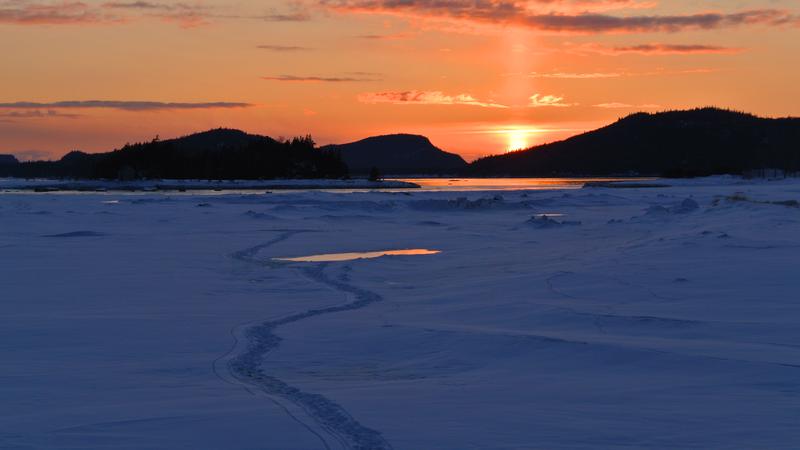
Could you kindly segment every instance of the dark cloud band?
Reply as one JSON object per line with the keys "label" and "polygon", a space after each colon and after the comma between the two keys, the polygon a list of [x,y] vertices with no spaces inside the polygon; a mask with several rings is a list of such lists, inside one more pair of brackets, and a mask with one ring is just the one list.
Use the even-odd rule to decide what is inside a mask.
{"label": "dark cloud band", "polygon": [[170,102],[136,101],[119,101],[97,100],[91,100],[87,101],[64,101],[43,103],[39,102],[24,102],[0,103],[0,109],[82,109],[101,108],[131,111],[167,110],[223,109],[244,108],[255,106],[249,103],[229,102],[206,102],[192,103]]}
{"label": "dark cloud band", "polygon": [[[541,31],[583,33],[656,32],[676,32],[689,29],[710,29],[746,25],[765,25],[769,26],[800,25],[800,17],[786,10],[772,9],[755,9],[731,13],[714,12],[682,15],[633,15],[619,16],[597,13],[559,13],[537,14],[525,7],[525,3],[508,0],[318,0],[323,7],[344,13],[388,14],[403,15],[435,19],[450,19],[481,23],[523,26]],[[539,3],[551,3],[548,1],[539,1]]]}

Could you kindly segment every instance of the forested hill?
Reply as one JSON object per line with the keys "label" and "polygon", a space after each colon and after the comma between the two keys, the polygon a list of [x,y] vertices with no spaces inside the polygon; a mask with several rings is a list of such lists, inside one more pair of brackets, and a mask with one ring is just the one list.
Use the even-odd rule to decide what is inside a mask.
{"label": "forested hill", "polygon": [[295,138],[287,141],[278,141],[268,137],[248,134],[238,130],[226,129],[216,129],[179,138],[161,141],[157,139],[146,143],[129,144],[117,150],[105,153],[90,154],[77,151],[70,152],[58,161],[39,161],[5,165],[0,165],[0,176],[96,178],[121,179],[257,179],[280,178],[337,178],[347,175],[347,168],[336,152],[318,149],[310,137]]}
{"label": "forested hill", "polygon": [[747,114],[714,108],[666,112],[653,114],[639,113],[628,116],[606,127],[561,141],[511,153],[481,158],[470,165],[472,175],[485,176],[544,176],[619,175],[694,176],[718,174],[739,174],[752,170],[771,168],[795,172],[800,170],[800,118],[769,119]]}
{"label": "forested hill", "polygon": [[429,174],[433,175],[462,173],[466,170],[467,164],[459,155],[446,152],[433,145],[427,137],[418,135],[404,134],[392,134],[394,135],[376,136],[347,144],[331,145],[322,148],[339,152],[343,160],[348,166],[352,173],[368,173],[373,167],[386,174]]}
{"label": "forested hill", "polygon": [[15,165],[19,163],[19,162],[15,156],[10,154],[0,154],[0,166],[5,165]]}

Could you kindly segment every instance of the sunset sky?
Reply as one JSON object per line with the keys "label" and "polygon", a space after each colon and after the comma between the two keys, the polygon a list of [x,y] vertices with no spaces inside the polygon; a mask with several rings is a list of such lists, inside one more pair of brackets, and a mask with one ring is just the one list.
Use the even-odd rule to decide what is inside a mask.
{"label": "sunset sky", "polygon": [[372,135],[402,132],[428,135],[437,146],[469,159],[562,138],[601,126],[629,113],[710,105],[733,108],[767,116],[800,115],[800,2],[793,0],[333,0],[82,1],[0,0],[0,153],[14,153],[22,159],[59,157],[70,150],[107,151],[129,142],[172,137],[221,126],[277,137],[311,133],[319,144],[348,142]]}

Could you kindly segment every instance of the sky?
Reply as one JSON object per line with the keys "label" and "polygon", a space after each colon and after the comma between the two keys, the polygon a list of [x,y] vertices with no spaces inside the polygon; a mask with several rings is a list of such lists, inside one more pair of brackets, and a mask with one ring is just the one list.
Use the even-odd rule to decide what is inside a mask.
{"label": "sky", "polygon": [[379,134],[410,133],[427,135],[438,147],[460,154],[467,160],[557,140],[608,124],[633,112],[717,106],[773,117],[800,116],[800,2],[794,0],[332,0],[78,1],[0,0],[0,153],[12,153],[23,159],[55,159],[71,150],[108,151],[128,143],[175,137],[222,126],[277,137],[311,134],[319,144],[348,142]]}

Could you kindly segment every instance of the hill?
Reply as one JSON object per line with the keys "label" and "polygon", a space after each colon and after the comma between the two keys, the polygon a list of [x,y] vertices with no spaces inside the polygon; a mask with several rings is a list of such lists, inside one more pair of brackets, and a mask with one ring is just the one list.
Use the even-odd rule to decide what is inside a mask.
{"label": "hill", "polygon": [[14,155],[6,154],[0,154],[0,165],[15,165],[19,163],[17,159]]}
{"label": "hill", "polygon": [[739,174],[752,170],[772,168],[795,172],[800,171],[800,118],[771,119],[715,108],[705,108],[685,111],[672,111],[653,114],[639,113],[631,115],[603,128],[560,141],[516,152],[479,159],[471,164],[470,173],[479,176],[548,176],[621,175],[698,176],[717,174]]}
{"label": "hill", "polygon": [[347,168],[336,153],[316,148],[312,139],[308,136],[285,141],[278,141],[268,137],[248,134],[238,130],[216,129],[179,138],[161,141],[157,139],[147,143],[127,144],[120,149],[105,153],[90,154],[77,151],[70,152],[58,161],[38,161],[0,167],[0,176],[35,177],[53,177],[121,179],[255,179],[282,178],[324,178],[341,177],[347,175]]}
{"label": "hill", "polygon": [[352,173],[368,173],[372,167],[378,168],[383,174],[446,174],[463,172],[467,167],[467,163],[458,155],[445,152],[432,144],[429,139],[423,136],[404,134],[377,136],[346,144],[326,146],[322,149],[337,151]]}

